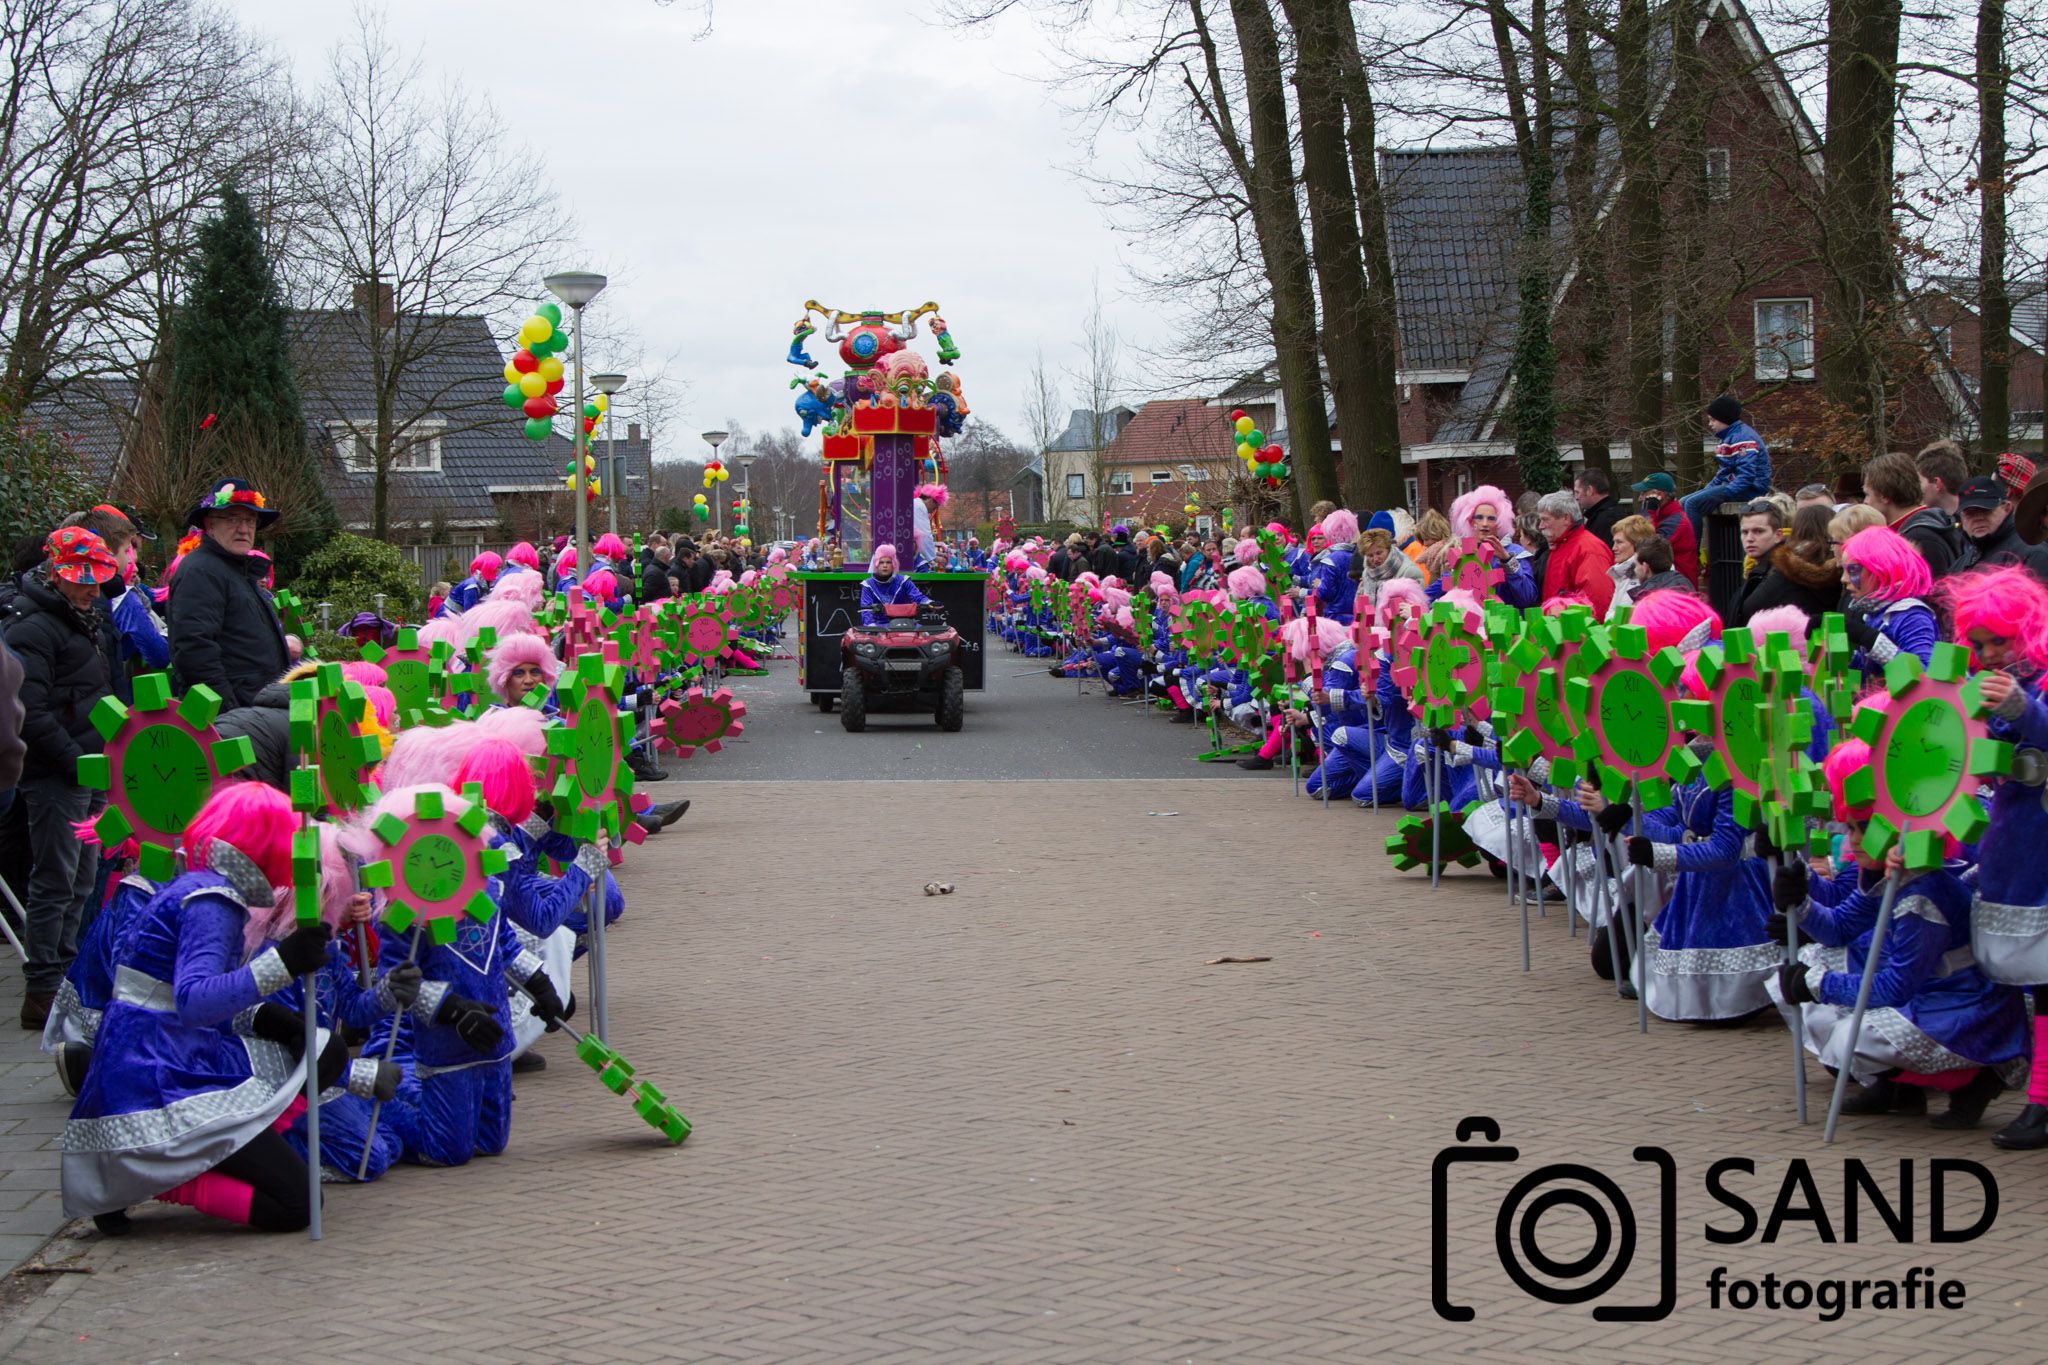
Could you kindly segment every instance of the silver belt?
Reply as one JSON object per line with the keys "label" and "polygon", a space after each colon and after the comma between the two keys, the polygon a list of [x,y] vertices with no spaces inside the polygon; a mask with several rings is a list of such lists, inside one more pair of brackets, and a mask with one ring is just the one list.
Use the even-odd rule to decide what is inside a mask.
{"label": "silver belt", "polygon": [[112,998],[137,1007],[163,1013],[174,1013],[176,1009],[174,990],[170,984],[152,977],[128,966],[117,966]]}
{"label": "silver belt", "polygon": [[1938,977],[1943,978],[1953,975],[1976,965],[1976,961],[1972,947],[1968,944],[1945,953],[1939,965]]}

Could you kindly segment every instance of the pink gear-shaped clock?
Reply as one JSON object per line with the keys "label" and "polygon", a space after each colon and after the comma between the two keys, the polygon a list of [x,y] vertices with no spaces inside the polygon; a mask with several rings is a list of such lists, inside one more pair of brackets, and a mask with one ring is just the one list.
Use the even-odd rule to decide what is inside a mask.
{"label": "pink gear-shaped clock", "polygon": [[1491,551],[1478,536],[1467,536],[1458,542],[1449,568],[1450,588],[1470,591],[1481,602],[1491,599],[1506,575]]}
{"label": "pink gear-shaped clock", "polygon": [[689,599],[676,599],[664,627],[671,632],[676,652],[685,666],[707,667],[716,662],[727,646],[732,631],[729,614],[719,598],[708,594]]}
{"label": "pink gear-shaped clock", "polygon": [[587,597],[580,585],[573,585],[566,591],[567,615],[563,630],[565,653],[569,658],[597,652],[604,641],[606,632],[605,611]]}
{"label": "pink gear-shaped clock", "polygon": [[1347,634],[1354,647],[1354,667],[1360,692],[1370,694],[1376,689],[1379,673],[1378,651],[1385,637],[1377,624],[1377,611],[1369,591],[1361,588],[1354,600],[1354,617]]}
{"label": "pink gear-shaped clock", "polygon": [[1870,745],[1872,762],[1850,775],[1843,794],[1850,805],[1872,808],[1862,846],[1872,857],[1885,857],[1896,842],[1902,844],[1905,864],[1916,871],[1941,865],[1946,835],[1966,844],[1978,840],[1988,825],[1988,815],[1975,796],[1982,779],[2010,771],[2013,747],[1988,735],[1979,675],[1966,678],[1967,652],[1961,645],[1937,643],[1928,668],[1923,671],[1916,656],[1901,653],[1886,666],[1884,684],[1891,701],[1885,710],[1859,706],[1850,723],[1850,732]]}
{"label": "pink gear-shaped clock", "polygon": [[1670,804],[1669,782],[1690,780],[1703,766],[1680,739],[1680,729],[1671,709],[1684,661],[1675,648],[1650,651],[1643,628],[1626,625],[1603,625],[1590,628],[1576,660],[1582,674],[1566,681],[1566,701],[1573,714],[1587,717],[1576,737],[1575,750],[1581,760],[1598,763],[1601,788],[1608,801],[1622,801],[1632,783],[1647,809]]}
{"label": "pink gear-shaped clock", "polygon": [[221,700],[207,685],[197,685],[174,705],[167,673],[150,673],[134,679],[132,709],[109,695],[96,704],[89,719],[104,741],[102,754],[81,756],[76,767],[80,786],[107,793],[108,804],[93,826],[103,848],[113,849],[132,836],[137,840],[142,874],[160,882],[176,874],[173,850],[189,822],[210,797],[221,776],[254,763],[253,747],[247,736],[225,741],[212,728]]}
{"label": "pink gear-shaped clock", "polygon": [[651,683],[661,670],[661,642],[655,619],[655,608],[643,606],[621,617],[614,629],[612,638],[620,658],[635,683]]}
{"label": "pink gear-shaped clock", "polygon": [[410,816],[387,810],[370,827],[386,851],[384,858],[362,865],[362,885],[382,893],[382,923],[396,933],[424,926],[434,944],[453,943],[464,917],[487,923],[497,911],[488,891],[487,879],[505,872],[509,857],[504,849],[486,843],[487,812],[478,789],[472,786],[464,790],[464,808],[458,816],[441,791],[425,788],[412,790]]}
{"label": "pink gear-shaped clock", "polygon": [[707,694],[702,687],[692,686],[681,700],[671,698],[663,702],[656,730],[656,742],[685,759],[698,751],[719,752],[725,739],[735,738],[743,732],[747,706],[724,687]]}
{"label": "pink gear-shaped clock", "polygon": [[403,727],[426,721],[432,724],[433,712],[443,705],[444,675],[454,656],[447,642],[436,642],[430,647],[420,645],[416,627],[400,627],[390,648],[371,641],[361,648],[363,658],[385,669],[385,685],[394,697],[396,721]]}
{"label": "pink gear-shaped clock", "polygon": [[626,761],[629,719],[618,712],[618,700],[624,686],[624,673],[608,643],[603,652],[578,655],[573,672],[565,671],[556,692],[562,708],[562,723],[547,729],[546,742],[549,764],[545,778],[558,830],[584,843],[593,839],[601,826],[616,842],[640,842],[645,832],[631,817],[648,806],[647,797],[634,791],[634,779]]}
{"label": "pink gear-shaped clock", "polygon": [[1469,719],[1483,719],[1488,711],[1484,678],[1487,645],[1480,612],[1441,600],[1419,622],[1411,621],[1406,629],[1415,633],[1415,642],[1397,661],[1395,680],[1408,697],[1411,714],[1431,728],[1446,728]]}
{"label": "pink gear-shaped clock", "polygon": [[1496,644],[1489,696],[1503,760],[1510,766],[1527,769],[1541,759],[1549,763],[1548,782],[1566,788],[1578,778],[1578,760],[1573,738],[1583,727],[1583,716],[1571,712],[1566,689],[1587,624],[1583,614],[1568,618],[1546,617],[1532,611],[1519,634],[1504,649],[1498,644],[1510,637],[1504,628],[1491,633]]}

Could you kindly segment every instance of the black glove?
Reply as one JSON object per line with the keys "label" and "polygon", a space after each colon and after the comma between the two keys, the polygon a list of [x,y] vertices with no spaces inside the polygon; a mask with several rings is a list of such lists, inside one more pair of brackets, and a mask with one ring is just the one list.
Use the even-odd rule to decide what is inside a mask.
{"label": "black glove", "polygon": [[522,986],[530,998],[532,1014],[544,1022],[548,1032],[557,1031],[566,1015],[566,1008],[558,993],[545,972],[536,971]]}
{"label": "black glove", "polygon": [[1627,842],[1627,855],[1629,863],[1639,868],[1652,868],[1654,864],[1655,849],[1650,839],[1645,836],[1638,835],[1630,838]]}
{"label": "black glove", "polygon": [[1477,725],[1466,725],[1462,732],[1463,742],[1472,747],[1477,748],[1484,747],[1488,742],[1482,730]]}
{"label": "black glove", "polygon": [[1806,967],[1797,961],[1783,963],[1779,970],[1779,983],[1781,995],[1787,1004],[1796,1005],[1815,1003],[1815,998],[1807,982]]}
{"label": "black glove", "polygon": [[1769,860],[1778,850],[1770,834],[1768,821],[1763,821],[1755,831],[1753,837],[1754,856]]}
{"label": "black glove", "polygon": [[1808,868],[1804,862],[1796,859],[1780,867],[1774,875],[1772,889],[1773,904],[1779,912],[1788,914],[1808,899],[1810,893]]}
{"label": "black glove", "polygon": [[1430,730],[1428,738],[1438,753],[1448,754],[1452,748],[1454,743],[1450,730],[1439,728]]}
{"label": "black glove", "polygon": [[451,994],[445,997],[435,1016],[435,1023],[452,1027],[463,1042],[479,1055],[488,1057],[501,1045],[505,1031],[487,1005]]}
{"label": "black glove", "polygon": [[328,960],[328,947],[332,934],[331,928],[322,921],[296,928],[277,945],[277,951],[284,965],[293,976],[306,976],[325,966]]}
{"label": "black glove", "polygon": [[1879,634],[1877,627],[1871,623],[1865,611],[1859,608],[1851,608],[1844,615],[1845,632],[1850,643],[1860,649],[1868,650],[1877,641]]}
{"label": "black glove", "polygon": [[423,982],[423,972],[417,963],[402,962],[385,974],[384,982],[399,1010],[410,1008],[417,1001]]}
{"label": "black glove", "polygon": [[1633,814],[1631,807],[1620,803],[1610,803],[1600,810],[1595,817],[1596,824],[1603,833],[1611,837],[1620,833],[1626,828]]}
{"label": "black glove", "polygon": [[1784,942],[1788,936],[1788,921],[1785,913],[1774,910],[1766,916],[1765,927],[1767,938],[1773,942]]}
{"label": "black glove", "polygon": [[302,1055],[305,1038],[304,1017],[297,1011],[273,1001],[266,1001],[258,1005],[249,1028],[254,1036],[286,1046],[291,1050],[295,1058]]}
{"label": "black glove", "polygon": [[400,1067],[392,1063],[377,1059],[375,1063],[376,1070],[370,1098],[383,1102],[389,1102],[394,1098],[402,1078],[402,1071]]}

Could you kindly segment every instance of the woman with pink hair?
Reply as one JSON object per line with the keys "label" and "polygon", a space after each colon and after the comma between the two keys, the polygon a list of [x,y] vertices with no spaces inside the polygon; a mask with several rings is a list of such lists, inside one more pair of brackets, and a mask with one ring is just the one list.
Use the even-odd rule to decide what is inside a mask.
{"label": "woman with pink hair", "polygon": [[1932,578],[1926,561],[1905,537],[1885,526],[1873,526],[1853,534],[1840,549],[1844,585],[1850,599],[1845,613],[1847,634],[1855,649],[1851,662],[1872,682],[1880,680],[1887,665],[1902,652],[1916,655],[1924,666],[1940,638],[1939,624],[1925,598],[1932,593]]}
{"label": "woman with pink hair", "polygon": [[1351,574],[1359,532],[1358,517],[1348,510],[1339,508],[1327,514],[1317,526],[1325,539],[1325,547],[1315,555],[1312,563],[1313,577],[1308,589],[1317,597],[1319,614],[1347,627],[1351,625],[1354,617],[1356,591]]}
{"label": "woman with pink hair", "polygon": [[[188,867],[135,911],[115,946],[116,985],[97,1032],[95,1055],[66,1128],[62,1168],[65,1209],[72,1216],[91,1215],[104,1234],[125,1233],[127,1207],[154,1197],[267,1231],[303,1229],[310,1217],[307,1167],[276,1129],[304,1086],[304,1023],[295,1010],[268,1000],[330,964],[331,922],[294,928],[274,945],[263,946],[263,926],[279,923],[280,890],[291,882],[291,842],[300,822],[283,793],[258,783],[234,783],[217,792],[190,821],[179,843]],[[348,1054],[331,1034],[318,1058],[323,1087],[338,1079]],[[390,982],[384,1003],[396,1008],[403,982]]]}
{"label": "woman with pink hair", "polygon": [[1432,548],[1425,557],[1425,569],[1430,577],[1429,595],[1435,599],[1450,587],[1450,571],[1464,540],[1475,537],[1503,573],[1503,580],[1493,591],[1499,599],[1521,609],[1536,605],[1541,591],[1533,570],[1533,555],[1525,548],[1507,538],[1506,532],[1513,527],[1513,503],[1501,489],[1483,484],[1454,499],[1450,512],[1451,538]]}
{"label": "woman with pink hair", "polygon": [[522,541],[515,544],[506,552],[501,570],[501,574],[521,569],[539,573],[540,561],[537,549],[531,542]]}
{"label": "woman with pink hair", "polygon": [[521,605],[531,613],[539,610],[547,595],[546,585],[538,572],[511,572],[509,566],[503,571],[485,599],[485,603],[512,602]]}
{"label": "woman with pink hair", "polygon": [[578,563],[575,545],[569,545],[562,549],[555,562],[554,573],[553,591],[560,593],[577,584],[580,580],[577,570]]}
{"label": "woman with pink hair", "polygon": [[[1973,1129],[1992,1099],[2027,1073],[2028,1021],[2019,990],[1995,983],[1971,957],[1973,893],[1950,864],[1919,872],[1903,870],[1895,845],[1889,860],[1865,852],[1864,840],[1871,809],[1849,805],[1850,774],[1868,769],[1874,759],[1862,740],[1849,739],[1831,751],[1823,767],[1851,859],[1832,877],[1812,877],[1804,859],[1791,859],[1776,873],[1772,894],[1782,913],[1797,918],[1806,943],[1797,962],[1786,962],[1768,984],[1771,996],[1808,1050],[1833,1072],[1845,1069],[1867,1088],[1845,1100],[1843,1114],[1925,1114],[1930,1089],[1949,1093],[1947,1111],[1931,1120],[1935,1128]],[[1878,970],[1865,983],[1864,973],[1888,873],[1898,877],[1893,915],[1879,951]],[[1866,987],[1868,1011],[1850,1053],[1850,1020]]]}
{"label": "woman with pink hair", "polygon": [[477,605],[492,588],[503,568],[505,561],[494,551],[483,551],[473,558],[469,566],[469,574],[453,586],[437,615],[458,615]]}
{"label": "woman with pink hair", "polygon": [[624,540],[616,534],[607,532],[596,539],[592,546],[593,558],[616,570],[630,558],[631,553],[630,548]]}
{"label": "woman with pink hair", "polygon": [[539,688],[544,699],[539,709],[550,713],[555,709],[551,691],[563,667],[544,638],[532,634],[516,634],[503,637],[488,655],[486,674],[491,690],[502,705],[513,706],[525,705],[528,694]]}
{"label": "woman with pink hair", "polygon": [[1675,590],[1661,590],[1650,593],[1633,603],[1628,624],[1644,628],[1648,647],[1653,653],[1665,648],[1675,648],[1682,654],[1691,654],[1722,636],[1723,622],[1706,602],[1688,593]]}
{"label": "woman with pink hair", "polygon": [[1978,844],[1977,898],[1971,909],[1972,943],[1977,962],[1993,981],[2030,988],[2034,1003],[2032,1063],[2023,1110],[1992,1142],[2003,1148],[2021,1150],[2048,1148],[2048,861],[2040,853],[2048,844],[2048,807],[2044,807],[2041,772],[2048,763],[2048,701],[2041,688],[2048,675],[2048,591],[2025,568],[2009,567],[1951,576],[1939,587],[1956,642],[1968,647],[1980,694],[1991,709],[1988,721],[1992,737],[2016,746],[2015,775],[1996,782],[1989,806],[1990,825]]}

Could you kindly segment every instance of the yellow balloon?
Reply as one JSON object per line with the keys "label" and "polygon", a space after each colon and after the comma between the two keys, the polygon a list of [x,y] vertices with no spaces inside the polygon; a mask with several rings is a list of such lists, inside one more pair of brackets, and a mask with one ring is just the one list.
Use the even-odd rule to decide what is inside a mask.
{"label": "yellow balloon", "polygon": [[551,383],[563,377],[564,367],[559,356],[551,355],[542,359],[538,363],[537,372],[542,376],[544,380]]}
{"label": "yellow balloon", "polygon": [[529,348],[535,344],[546,342],[554,333],[553,325],[544,317],[535,315],[530,317],[522,324],[519,335],[522,341],[528,344]]}
{"label": "yellow balloon", "polygon": [[707,500],[705,495],[701,493],[694,496],[694,502],[697,504],[704,504]]}
{"label": "yellow balloon", "polygon": [[721,468],[717,473],[718,480],[721,482],[729,481],[729,471]]}
{"label": "yellow balloon", "polygon": [[517,385],[521,379],[521,373],[508,361],[502,372],[505,382],[509,385]]}
{"label": "yellow balloon", "polygon": [[1234,425],[1236,432],[1240,435],[1244,435],[1255,429],[1255,424],[1249,416],[1237,418]]}
{"label": "yellow balloon", "polygon": [[607,412],[609,405],[608,395],[601,392],[594,397],[593,401],[594,405],[600,413]]}
{"label": "yellow balloon", "polygon": [[524,395],[529,398],[545,396],[546,383],[538,373],[527,373],[519,376],[516,382]]}

